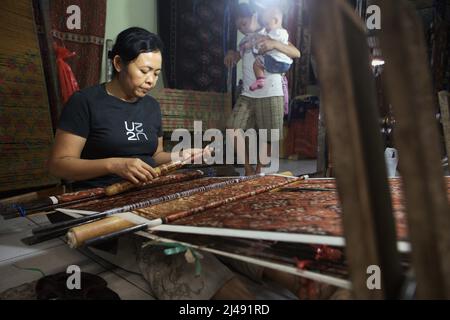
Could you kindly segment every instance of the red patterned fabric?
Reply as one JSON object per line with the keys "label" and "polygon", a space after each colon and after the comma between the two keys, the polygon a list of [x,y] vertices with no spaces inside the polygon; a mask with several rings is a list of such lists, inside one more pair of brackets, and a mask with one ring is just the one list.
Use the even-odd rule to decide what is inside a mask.
{"label": "red patterned fabric", "polygon": [[[84,88],[93,85],[98,84],[100,78],[101,64],[103,49],[105,31],[106,13],[106,0],[52,0],[50,3],[50,16],[52,28],[51,35],[56,43],[65,47],[71,52],[75,52],[77,54],[67,61],[71,68],[79,84],[80,88]],[[67,26],[67,19],[72,15],[67,12],[67,8],[73,5],[79,6],[81,13],[81,29],[70,30]]]}
{"label": "red patterned fabric", "polygon": [[327,235],[338,236],[342,235],[341,221],[340,216],[340,209],[337,205],[337,192],[275,192],[263,194],[237,202],[228,204],[213,210],[209,210],[187,218],[175,221],[174,224],[199,226],[200,227],[209,227],[239,229],[273,231],[297,233],[308,233],[318,235]]}
{"label": "red patterned fabric", "polygon": [[279,176],[265,176],[238,183],[222,188],[195,194],[191,196],[182,198],[141,209],[136,210],[136,213],[150,219],[163,217],[171,221],[180,217],[194,214],[205,210],[212,207],[218,207],[223,204],[229,202],[233,202],[241,198],[250,197],[258,193],[267,191],[276,187],[288,183],[292,179]]}
{"label": "red patterned fabric", "polygon": [[[213,178],[201,178],[199,179],[179,182],[166,185],[158,185],[157,187],[144,189],[106,198],[98,199],[71,206],[68,208],[100,212],[114,208],[124,206],[132,203],[136,203],[144,200],[148,200],[196,188],[209,185],[217,182],[217,179]],[[222,179],[219,181],[226,181],[226,179]]]}
{"label": "red patterned fabric", "polygon": [[[337,191],[299,191],[297,192],[275,192],[262,194],[236,202],[226,204],[218,208],[175,221],[173,224],[206,227],[258,230],[336,236],[343,236],[343,231],[341,223],[341,209],[338,197]],[[396,222],[398,239],[407,240],[408,236],[405,209],[400,179],[390,179],[394,215]],[[326,180],[304,181],[296,182],[295,186],[301,188],[321,188],[325,189],[336,188],[335,180]],[[450,200],[450,178],[446,178],[449,191],[449,202]]]}

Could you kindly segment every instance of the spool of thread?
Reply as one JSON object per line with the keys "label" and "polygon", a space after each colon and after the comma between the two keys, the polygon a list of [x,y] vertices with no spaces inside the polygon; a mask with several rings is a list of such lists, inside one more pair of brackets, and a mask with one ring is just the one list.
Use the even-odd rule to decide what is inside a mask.
{"label": "spool of thread", "polygon": [[73,228],[68,231],[67,235],[68,243],[71,248],[77,248],[83,246],[86,240],[94,238],[114,232],[118,231],[134,226],[135,224],[127,220],[114,216],[113,216],[98,221]]}

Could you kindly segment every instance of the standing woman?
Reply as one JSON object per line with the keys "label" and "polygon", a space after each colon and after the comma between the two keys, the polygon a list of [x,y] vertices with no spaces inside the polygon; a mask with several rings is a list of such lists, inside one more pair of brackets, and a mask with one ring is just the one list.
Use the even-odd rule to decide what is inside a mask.
{"label": "standing woman", "polygon": [[[105,186],[125,179],[137,184],[146,182],[157,176],[153,167],[169,162],[172,154],[163,151],[163,136],[160,106],[156,100],[146,94],[155,86],[161,71],[163,44],[158,36],[141,28],[134,27],[125,30],[119,34],[110,56],[112,60],[114,72],[113,79],[109,82],[90,87],[74,93],[62,111],[49,164],[50,173],[66,180],[78,181],[74,184],[74,188],[83,188]],[[188,154],[194,150],[184,150]]]}

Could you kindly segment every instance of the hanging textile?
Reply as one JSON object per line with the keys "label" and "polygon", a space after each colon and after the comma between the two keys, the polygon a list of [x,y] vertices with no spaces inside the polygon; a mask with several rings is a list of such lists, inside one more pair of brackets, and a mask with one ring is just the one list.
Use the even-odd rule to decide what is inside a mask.
{"label": "hanging textile", "polygon": [[39,45],[34,26],[33,11],[31,0],[19,0],[3,3],[0,12],[0,36],[2,40],[0,44],[0,155],[0,192],[58,184],[58,180],[50,176],[46,169],[46,163],[53,140],[53,136],[45,80],[43,73]]}
{"label": "hanging textile", "polygon": [[[286,158],[293,155],[297,155],[311,159],[317,158],[318,143],[319,107],[312,104],[306,104],[302,111],[300,111],[301,114],[296,117],[289,120],[287,133],[284,142],[285,154]],[[298,107],[297,101],[293,101],[291,104],[291,112],[302,107]]]}
{"label": "hanging textile", "polygon": [[66,59],[76,56],[76,52],[70,52],[67,48],[59,46],[55,43],[54,46],[56,57],[61,96],[62,96],[62,102],[65,104],[73,93],[79,90],[78,83],[73,73],[71,68],[66,61]]}
{"label": "hanging textile", "polygon": [[442,90],[449,90],[450,86],[449,79],[450,81],[449,62],[450,38],[449,26],[450,28],[450,9],[449,2],[445,0],[435,0],[433,4],[433,20],[431,24],[429,46],[430,48],[431,68],[434,88],[436,93]]}
{"label": "hanging textile", "polygon": [[[54,41],[61,46],[66,47],[70,52],[74,52],[77,55],[67,61],[75,76],[81,89],[89,86],[98,84],[100,77],[106,18],[106,0],[97,0],[93,1],[87,0],[50,0],[51,35]],[[79,29],[75,28],[71,29],[68,28],[68,19],[74,14],[72,10],[67,13],[68,7],[78,6],[81,15]]]}
{"label": "hanging textile", "polygon": [[311,84],[310,76],[311,72],[311,37],[310,24],[308,10],[308,2],[304,0],[287,1],[288,7],[286,21],[285,20],[286,28],[289,33],[289,38],[291,43],[300,50],[302,56],[298,59],[295,59],[288,74],[290,96],[293,98],[299,95],[306,94],[306,87]]}
{"label": "hanging textile", "polygon": [[39,45],[41,53],[41,56],[46,83],[53,129],[54,131],[57,126],[59,118],[59,115],[62,109],[62,104],[60,96],[60,92],[55,55],[53,47],[53,42],[50,31],[51,30],[50,23],[50,2],[47,0],[37,0],[32,1],[37,35],[39,40]]}
{"label": "hanging textile", "polygon": [[285,157],[296,156],[311,158],[317,158],[318,130],[318,110],[309,110],[305,112],[306,118],[299,119],[292,116],[295,111],[296,100],[301,96],[307,94],[307,87],[315,82],[312,70],[311,49],[311,37],[310,24],[308,10],[308,1],[302,0],[286,1],[288,8],[286,13],[285,24],[288,31],[290,42],[301,51],[301,58],[295,59],[291,68],[287,75],[289,87],[289,110],[287,136],[284,142]]}
{"label": "hanging textile", "polygon": [[160,35],[165,45],[164,64],[165,79],[169,88],[203,91],[226,92],[226,81],[227,71],[223,63],[224,55],[232,42],[236,42],[235,38],[236,30],[234,24],[230,19],[230,9],[236,1],[210,0],[158,0],[158,20]]}

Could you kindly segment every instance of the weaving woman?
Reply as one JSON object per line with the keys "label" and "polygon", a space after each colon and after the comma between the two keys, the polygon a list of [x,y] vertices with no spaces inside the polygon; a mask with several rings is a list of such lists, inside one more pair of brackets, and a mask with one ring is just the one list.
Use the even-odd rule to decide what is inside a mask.
{"label": "weaving woman", "polygon": [[[146,182],[157,176],[154,167],[171,161],[172,155],[163,151],[161,116],[159,103],[147,94],[156,84],[161,71],[162,59],[162,42],[157,36],[139,28],[130,28],[119,35],[111,54],[114,67],[114,76],[112,81],[84,89],[73,94],[63,110],[56,133],[55,142],[49,164],[51,173],[64,179],[77,181],[74,187],[83,187],[104,186],[125,179],[137,184]],[[191,149],[182,151],[189,154],[195,150]]]}
{"label": "weaving woman", "polygon": [[[55,142],[49,163],[50,171],[55,175],[61,178],[75,181],[75,186],[79,188],[108,185],[124,178],[136,184],[147,182],[157,176],[154,167],[171,161],[172,155],[163,151],[163,144],[160,107],[157,101],[147,95],[155,86],[162,67],[162,43],[158,36],[140,28],[130,28],[120,33],[111,54],[114,71],[113,81],[84,89],[75,93],[64,108],[56,134]],[[134,238],[130,239],[122,238],[119,242],[119,252],[126,255],[115,261],[119,265],[128,265],[130,269],[140,272],[147,281],[155,297],[159,299],[241,299],[254,297],[235,273],[214,255],[203,252],[201,276],[196,276],[194,264],[187,264],[184,255],[165,256],[160,246],[149,246],[142,248],[140,239]],[[235,262],[231,262],[241,272],[255,279],[261,280],[266,274],[292,286],[291,278],[265,271],[258,267]],[[190,149],[184,151],[184,157],[199,150]]]}

